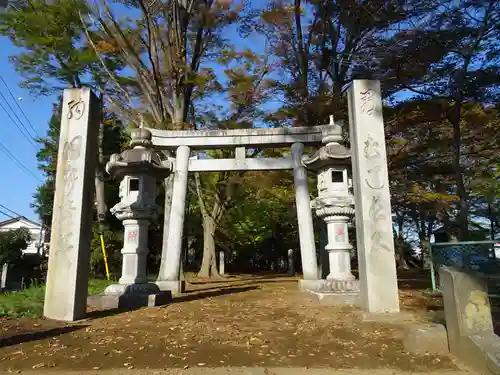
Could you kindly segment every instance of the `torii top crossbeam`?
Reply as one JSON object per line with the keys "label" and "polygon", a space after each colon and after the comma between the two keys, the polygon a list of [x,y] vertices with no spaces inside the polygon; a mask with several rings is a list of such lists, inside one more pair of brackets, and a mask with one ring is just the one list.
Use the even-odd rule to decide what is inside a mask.
{"label": "torii top crossbeam", "polygon": [[321,126],[286,128],[263,128],[241,129],[219,130],[198,130],[170,131],[154,129],[149,129],[152,134],[152,142],[156,149],[168,149],[173,150],[180,146],[187,146],[193,149],[214,149],[238,147],[256,148],[257,147],[277,148],[289,146],[294,143],[313,144],[321,144],[323,130],[330,125],[321,125]]}

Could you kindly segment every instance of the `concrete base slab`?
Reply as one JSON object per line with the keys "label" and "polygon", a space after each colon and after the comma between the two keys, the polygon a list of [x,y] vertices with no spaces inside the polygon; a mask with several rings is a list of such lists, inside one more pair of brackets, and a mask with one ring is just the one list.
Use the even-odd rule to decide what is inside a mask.
{"label": "concrete base slab", "polygon": [[358,306],[360,303],[359,297],[359,293],[336,293],[324,292],[308,291],[308,294],[312,296],[314,301],[322,305],[332,306],[347,305],[351,305]]}
{"label": "concrete base slab", "polygon": [[396,313],[372,313],[362,312],[361,317],[362,321],[369,322],[373,322],[391,324],[404,324],[408,323],[415,322],[416,318],[414,314],[410,312],[403,311]]}
{"label": "concrete base slab", "polygon": [[302,279],[298,281],[298,286],[299,290],[303,292],[314,291],[320,291],[324,289],[326,284],[326,280],[321,279],[315,280],[308,280]]}
{"label": "concrete base slab", "polygon": [[411,353],[418,354],[434,353],[443,355],[449,352],[447,332],[444,326],[440,324],[414,324],[406,328],[403,343],[404,350]]}
{"label": "concrete base slab", "polygon": [[353,279],[339,280],[335,279],[331,280],[326,279],[318,279],[316,280],[299,280],[298,286],[300,291],[307,292],[311,292],[311,291],[324,293],[343,294],[359,295],[359,280]]}
{"label": "concrete base slab", "polygon": [[120,295],[129,294],[155,294],[161,291],[156,284],[152,283],[141,283],[139,284],[111,284],[104,290],[104,294],[110,295],[114,295],[116,294]]}
{"label": "concrete base slab", "polygon": [[179,280],[175,281],[156,281],[155,283],[159,288],[162,291],[170,291],[173,295],[178,295],[185,292],[186,288],[186,282],[183,280]]}
{"label": "concrete base slab", "polygon": [[144,307],[155,307],[165,305],[172,301],[172,295],[168,290],[153,294],[140,293],[112,294],[101,294],[88,296],[87,300],[87,304],[104,310],[111,309],[128,309]]}

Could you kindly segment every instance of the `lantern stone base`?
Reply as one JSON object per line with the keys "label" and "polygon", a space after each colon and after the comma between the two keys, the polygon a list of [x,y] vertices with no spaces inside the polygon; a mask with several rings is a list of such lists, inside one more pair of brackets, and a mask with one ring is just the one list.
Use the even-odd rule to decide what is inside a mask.
{"label": "lantern stone base", "polygon": [[318,303],[322,305],[360,305],[359,294],[359,280],[299,280],[299,290],[308,293],[308,295],[312,296],[314,303]]}
{"label": "lantern stone base", "polygon": [[119,294],[117,295],[132,294],[155,294],[160,292],[160,290],[156,284],[152,283],[135,283],[133,284],[114,284],[110,285],[105,289],[104,294],[108,295],[112,295]]}
{"label": "lantern stone base", "polygon": [[349,306],[356,306],[360,305],[359,293],[355,292],[338,293],[332,292],[308,291],[308,294],[313,297],[314,303],[319,303],[320,305],[335,306],[340,306],[344,305]]}
{"label": "lantern stone base", "polygon": [[302,292],[317,291],[321,290],[324,286],[326,280],[322,279],[311,280],[311,279],[302,279],[298,281],[298,290]]}
{"label": "lantern stone base", "polygon": [[310,292],[335,293],[350,293],[359,294],[359,280],[353,279],[348,279],[344,280],[340,279],[328,280],[321,279],[317,280],[299,280],[299,291]]}
{"label": "lantern stone base", "polygon": [[358,294],[360,289],[359,284],[359,280],[354,279],[328,279],[327,277],[326,283],[325,281],[323,292],[344,293],[353,293]]}
{"label": "lantern stone base", "polygon": [[154,307],[168,304],[172,299],[172,294],[167,291],[160,291],[157,285],[152,283],[144,283],[142,284],[114,284],[107,287],[103,294],[88,296],[87,301],[88,305],[94,306],[101,309],[130,309],[144,307]]}
{"label": "lantern stone base", "polygon": [[87,300],[87,304],[102,310],[115,309],[133,309],[143,307],[154,307],[166,305],[172,301],[172,296],[170,292],[166,291],[153,294],[141,293],[110,294],[103,294],[88,296]]}
{"label": "lantern stone base", "polygon": [[163,280],[161,281],[156,281],[155,283],[159,288],[159,290],[164,291],[170,291],[173,295],[178,295],[184,292],[186,288],[186,284],[184,280]]}

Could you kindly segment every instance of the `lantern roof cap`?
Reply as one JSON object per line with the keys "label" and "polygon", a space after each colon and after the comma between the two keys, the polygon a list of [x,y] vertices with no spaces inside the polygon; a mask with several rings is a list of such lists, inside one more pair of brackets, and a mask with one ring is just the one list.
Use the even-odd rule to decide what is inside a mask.
{"label": "lantern roof cap", "polygon": [[167,177],[173,169],[173,163],[169,160],[161,160],[160,155],[152,147],[152,135],[149,130],[141,127],[131,131],[131,136],[130,145],[132,148],[127,149],[118,154],[111,155],[110,160],[106,166],[106,171],[110,174],[116,177],[122,177],[126,175],[150,175]]}
{"label": "lantern roof cap", "polygon": [[333,116],[330,116],[330,124],[323,131],[323,137],[322,142],[324,145],[317,150],[310,156],[304,155],[302,159],[302,163],[305,167],[313,170],[317,170],[326,166],[333,165],[337,165],[348,166],[348,160],[351,156],[351,153],[349,149],[343,145],[339,143],[343,139],[341,122],[335,123]]}

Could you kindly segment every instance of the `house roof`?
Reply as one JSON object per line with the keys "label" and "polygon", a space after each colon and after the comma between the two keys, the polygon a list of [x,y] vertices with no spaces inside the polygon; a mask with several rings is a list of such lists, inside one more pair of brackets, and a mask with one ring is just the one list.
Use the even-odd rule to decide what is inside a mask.
{"label": "house roof", "polygon": [[33,225],[37,226],[41,226],[41,224],[33,221],[29,219],[24,216],[19,216],[14,218],[13,218],[3,221],[0,222],[0,227],[13,223],[20,221],[24,221]]}

